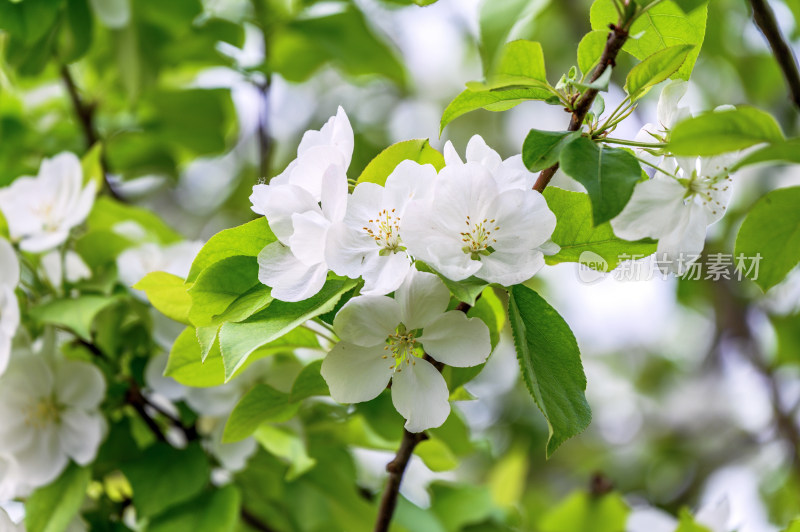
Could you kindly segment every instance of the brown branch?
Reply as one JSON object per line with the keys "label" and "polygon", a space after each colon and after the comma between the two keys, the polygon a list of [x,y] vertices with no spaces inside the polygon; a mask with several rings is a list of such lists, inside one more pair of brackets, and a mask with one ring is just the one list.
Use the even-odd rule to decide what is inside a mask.
{"label": "brown branch", "polygon": [[[81,97],[78,89],[67,65],[62,65],[61,70],[61,78],[66,88],[79,123],[86,141],[87,149],[91,149],[100,139],[99,135],[95,126],[94,118],[96,108],[94,104],[87,104]],[[103,154],[101,160],[105,186],[111,196],[118,201],[125,201],[115,189],[111,182],[107,163]]]}
{"label": "brown branch", "polygon": [[[609,26],[611,30],[599,63],[590,78],[590,83],[595,81],[610,67],[615,65],[617,55],[622,48],[628,37],[628,30],[633,19],[631,15],[629,17]],[[591,107],[599,91],[591,88],[586,90],[572,108],[572,115],[567,131],[579,131],[587,114]],[[543,192],[559,168],[559,164],[557,163],[552,166],[541,171],[534,185],[534,191]]]}
{"label": "brown branch", "polygon": [[271,78],[268,76],[264,82],[258,85],[259,90],[262,102],[261,101],[262,108],[260,113],[257,131],[259,144],[259,157],[260,179],[265,180],[268,184],[270,177],[270,165],[273,148],[273,140],[270,134],[269,127],[269,93],[271,85]]}
{"label": "brown branch", "polygon": [[753,13],[754,22],[767,40],[786,81],[790,94],[790,98],[800,110],[800,75],[796,58],[790,46],[782,35],[774,13],[766,0],[749,0]]}
{"label": "brown branch", "polygon": [[263,532],[277,532],[272,528],[264,523],[256,516],[248,510],[242,506],[240,513],[241,520],[250,527],[256,530]]}

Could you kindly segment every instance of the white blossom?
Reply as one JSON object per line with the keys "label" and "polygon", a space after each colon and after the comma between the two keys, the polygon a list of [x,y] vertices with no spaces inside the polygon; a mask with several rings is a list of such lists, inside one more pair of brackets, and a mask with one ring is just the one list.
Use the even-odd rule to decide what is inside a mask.
{"label": "white blossom", "polygon": [[0,532],[25,532],[25,528],[23,523],[18,524],[11,520],[11,519],[7,513],[3,508],[0,508]]}
{"label": "white blossom", "polygon": [[[634,508],[626,521],[626,532],[673,532],[679,527],[679,521],[669,514],[661,510],[652,507]],[[728,524],[730,519],[730,504],[726,497],[714,504],[706,505],[700,508],[694,518],[694,522],[706,528],[711,532],[730,532],[731,529]]]}
{"label": "white blossom", "polygon": [[59,250],[54,250],[42,256],[41,261],[41,266],[45,277],[52,286],[58,288],[62,287],[64,282],[73,283],[90,278],[92,273],[89,268],[78,254],[72,250],[68,250],[62,254]]}
{"label": "white blossom", "polygon": [[79,159],[73,153],[65,152],[52,158],[43,160],[37,177],[24,176],[17,179],[7,188],[0,191],[0,208],[8,223],[11,239],[18,242],[23,251],[38,253],[50,250],[64,243],[68,237],[70,230],[83,222],[92,208],[96,191],[96,184],[92,180],[84,186],[82,167]]}
{"label": "white blossom", "polygon": [[0,380],[0,440],[0,453],[10,454],[18,465],[20,478],[32,486],[46,485],[59,476],[71,459],[82,466],[93,461],[107,428],[106,421],[98,409],[105,395],[105,382],[101,372],[90,363],[62,358],[50,352],[35,353],[19,352],[11,361],[6,372]]}
{"label": "white blossom", "polygon": [[442,425],[450,413],[448,386],[441,374],[422,354],[427,353],[433,360],[456,367],[476,366],[484,362],[491,351],[488,327],[477,318],[468,318],[461,311],[447,311],[450,295],[444,284],[436,275],[412,269],[392,299],[387,296],[358,296],[347,302],[334,318],[334,330],[341,340],[331,350],[323,361],[321,373],[328,385],[333,399],[341,403],[356,403],[370,400],[378,396],[391,380],[393,405],[407,421],[405,428],[413,433]]}
{"label": "white blossom", "polygon": [[133,286],[149,273],[157,271],[161,271],[184,278],[188,275],[192,262],[204,244],[202,241],[183,241],[164,246],[153,243],[146,243],[139,246],[125,250],[118,256],[116,261],[119,279],[122,284],[129,287]]}
{"label": "white blossom", "polygon": [[[503,160],[498,153],[487,145],[481,136],[476,134],[469,140],[466,150],[466,162],[480,164],[490,172],[496,181],[500,191],[504,191],[509,189],[528,190],[532,189],[537,177],[527,169],[522,160],[522,156],[518,154]],[[443,154],[447,166],[459,166],[464,164],[451,142],[449,140],[444,147]]]}
{"label": "white blossom", "polygon": [[731,197],[732,191],[729,167],[736,158],[735,153],[709,158],[667,158],[662,166],[668,171],[675,170],[675,177],[657,172],[652,179],[637,184],[628,203],[620,214],[610,221],[616,236],[630,240],[637,240],[648,237],[658,239],[657,255],[660,268],[680,274],[703,250],[707,226],[716,222],[723,216]]}
{"label": "white blossom", "polygon": [[352,129],[346,114],[340,106],[337,115],[328,120],[320,131],[309,131],[305,133],[298,149],[298,157],[279,175],[272,179],[269,185],[256,185],[250,198],[253,212],[265,215],[278,241],[266,246],[258,256],[260,282],[272,288],[272,296],[278,300],[294,302],[306,299],[317,293],[323,286],[329,269],[325,257],[327,234],[331,225],[344,219],[347,200],[347,182],[346,171],[350,163],[354,143]]}
{"label": "white blossom", "polygon": [[360,293],[366,295],[381,295],[396,291],[410,269],[412,261],[399,234],[400,226],[407,204],[412,200],[422,198],[428,193],[436,176],[436,169],[431,165],[420,165],[412,161],[402,161],[387,178],[384,187],[374,183],[359,183],[347,203],[346,213],[342,222],[334,224],[329,231],[326,247],[326,260],[329,268],[337,274],[354,278],[363,277],[365,284]]}
{"label": "white blossom", "polygon": [[[688,82],[680,80],[674,80],[664,87],[660,95],[657,110],[657,116],[658,124],[646,123],[635,137],[636,142],[647,143],[654,143],[667,142],[670,130],[679,122],[692,116],[689,107],[679,105],[688,88]],[[637,148],[636,152],[638,156],[649,163],[657,166],[661,161],[664,154],[664,149],[647,149]]]}
{"label": "white blossom", "polygon": [[429,195],[422,199],[410,201],[400,226],[400,235],[412,256],[425,262],[450,279],[459,281],[474,275],[484,280],[508,286],[520,283],[532,277],[544,264],[543,246],[548,247],[556,222],[555,216],[549,209],[543,196],[538,191],[511,187],[498,182],[496,177],[482,164],[474,162],[447,166],[440,171]]}
{"label": "white blossom", "polygon": [[20,315],[18,301],[15,293],[15,289],[20,279],[19,263],[11,244],[6,240],[0,238],[0,376],[4,373],[9,361],[11,350],[12,340],[15,335],[20,322]]}

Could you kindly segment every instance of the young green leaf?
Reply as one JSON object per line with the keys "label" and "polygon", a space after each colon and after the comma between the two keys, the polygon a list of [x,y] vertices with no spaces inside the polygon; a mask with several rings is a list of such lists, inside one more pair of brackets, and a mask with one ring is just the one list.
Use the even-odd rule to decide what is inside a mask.
{"label": "young green leaf", "polygon": [[182,241],[183,237],[170,228],[154,213],[145,209],[121,203],[110,198],[101,196],[97,198],[86,223],[90,231],[113,230],[119,223],[132,221],[138,224],[148,235],[152,239],[162,244],[168,244]]}
{"label": "young green leaf", "polygon": [[641,241],[633,242],[617,238],[608,222],[597,225],[591,224],[591,214],[592,208],[589,195],[564,190],[551,186],[545,190],[544,195],[551,210],[556,215],[557,223],[551,239],[561,247],[557,254],[545,257],[546,264],[556,264],[564,262],[582,262],[581,255],[586,252],[593,252],[606,261],[608,271],[614,270],[624,257],[643,257],[656,252],[656,241]]}
{"label": "young green leaf", "polygon": [[66,530],[70,523],[77,514],[86,497],[86,493],[91,477],[91,472],[89,468],[80,467],[72,462],[67,468],[57,479],[50,484],[35,490],[26,503],[25,529],[30,532],[60,532]]}
{"label": "young green leaf", "polygon": [[193,301],[187,292],[187,287],[184,280],[177,276],[164,272],[157,271],[149,273],[136,284],[133,288],[144,291],[153,307],[169,318],[186,325],[190,325],[189,316],[189,311]]}
{"label": "young green leaf", "polygon": [[666,80],[680,68],[694,47],[693,45],[678,45],[659,50],[631,69],[627,77],[625,88],[631,97],[631,101],[635,101],[645,95],[653,86]]}
{"label": "young green leaf", "polygon": [[800,193],[800,186],[773,190],[759,200],[745,218],[737,236],[735,247],[735,257],[743,256],[751,260],[760,255],[757,268],[746,270],[748,277],[759,285],[765,291],[780,282],[800,261]]}
{"label": "young green leaf", "polygon": [[325,396],[329,395],[329,389],[327,384],[320,372],[322,363],[322,359],[310,363],[303,368],[295,379],[290,393],[289,402],[297,402],[313,396]]}
{"label": "young green leaf", "polygon": [[586,380],[580,358],[579,348],[572,332],[561,316],[539,294],[524,286],[518,285],[511,288],[508,311],[521,371],[528,390],[547,420],[550,430],[546,453],[548,457],[565,441],[583,431],[591,421],[591,412],[585,397]]}
{"label": "young green leaf", "polygon": [[602,532],[617,532],[625,530],[627,520],[631,510],[621,495],[612,492],[601,496],[596,496],[580,491],[574,493],[558,504],[543,517],[539,529],[543,532],[583,531]]}
{"label": "young green leaf", "polygon": [[222,231],[211,237],[195,258],[187,278],[187,282],[194,282],[200,273],[212,264],[232,256],[245,256],[256,257],[265,246],[277,240],[269,227],[266,218],[262,217],[237,227]]}
{"label": "young green leaf", "polygon": [[780,142],[785,139],[777,122],[769,113],[750,107],[743,107],[705,113],[678,123],[671,133],[668,149],[677,156],[711,156],[743,149],[763,142]]}
{"label": "young green leaf", "polygon": [[444,167],[444,159],[441,153],[430,146],[428,139],[414,139],[396,143],[383,150],[368,164],[358,179],[358,183],[369,182],[383,186],[387,178],[399,163],[405,160],[412,160],[422,165],[427,164],[433,165],[437,171]]}
{"label": "young green leaf", "polygon": [[527,168],[534,172],[542,170],[551,166],[557,163],[562,150],[564,146],[577,137],[580,136],[580,132],[558,131],[544,131],[535,129],[531,129],[523,143],[522,152],[523,161]]}
{"label": "young green leaf", "polygon": [[586,34],[581,40],[578,46],[577,53],[577,59],[579,67],[583,75],[588,75],[597,64],[601,57],[607,41],[609,32],[606,28],[605,30],[594,30]]}
{"label": "young green leaf", "polygon": [[444,112],[440,124],[440,133],[452,121],[462,115],[475,110],[480,109],[496,112],[508,110],[525,101],[532,100],[547,100],[553,96],[550,91],[542,88],[531,88],[527,87],[521,88],[514,87],[505,89],[493,90],[478,90],[466,89],[450,102]]}
{"label": "young green leaf", "polygon": [[592,218],[595,226],[608,221],[620,213],[630,198],[634,187],[641,177],[641,168],[636,158],[626,150],[598,145],[585,137],[579,137],[567,144],[561,152],[560,161],[562,170],[583,185],[589,194],[592,206]]}
{"label": "young green leaf", "polygon": [[82,339],[91,342],[91,335],[92,325],[99,312],[118,301],[119,297],[94,295],[82,295],[73,299],[56,299],[30,309],[30,316],[42,323],[51,324],[69,329]]}
{"label": "young green leaf", "polygon": [[[629,34],[638,38],[627,38],[622,50],[642,61],[660,50],[677,45],[694,45],[695,47],[688,55],[684,63],[672,77],[676,79],[688,80],[701,49],[705,35],[708,6],[701,6],[687,14],[674,1],[666,1],[657,4],[640,16],[631,26]],[[592,29],[607,32],[609,24],[617,24],[619,16],[612,0],[595,0],[591,7],[590,16]]]}
{"label": "young green leaf", "polygon": [[260,285],[258,278],[258,264],[256,258],[251,256],[231,256],[214,263],[202,271],[188,291],[191,301],[191,308],[189,312],[191,323],[197,327],[201,327],[215,324],[215,318],[226,311],[235,301],[254,287]]}

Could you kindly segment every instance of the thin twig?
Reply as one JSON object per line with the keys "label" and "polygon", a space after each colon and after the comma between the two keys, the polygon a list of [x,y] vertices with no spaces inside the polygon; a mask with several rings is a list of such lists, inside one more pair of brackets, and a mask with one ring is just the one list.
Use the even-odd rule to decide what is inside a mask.
{"label": "thin twig", "polygon": [[269,94],[271,83],[271,79],[268,75],[263,83],[258,84],[258,88],[261,96],[261,107],[257,131],[259,143],[259,156],[260,178],[269,183],[271,157],[273,149],[273,140],[270,133],[269,118]]}
{"label": "thin twig", "polygon": [[[78,89],[67,65],[62,65],[61,70],[61,76],[70,98],[77,118],[83,132],[88,150],[93,147],[100,139],[99,135],[96,128],[94,118],[96,108],[94,104],[87,104],[81,97]],[[101,158],[101,162],[106,188],[111,196],[119,201],[125,201],[115,189],[111,182],[107,164],[104,154]]]}
{"label": "thin twig", "polygon": [[[624,20],[622,16],[618,24],[609,25],[611,30],[599,63],[590,78],[590,82],[596,81],[609,67],[613,67],[616,63],[616,57],[627,39],[630,20]],[[568,131],[579,131],[587,114],[591,107],[599,91],[592,88],[585,91],[573,108]],[[540,172],[533,189],[542,193],[559,168],[559,163],[556,164]]]}
{"label": "thin twig", "polygon": [[752,8],[754,21],[768,42],[786,81],[790,94],[790,98],[800,110],[800,75],[796,58],[790,46],[782,35],[774,13],[766,0],[749,0]]}
{"label": "thin twig", "polygon": [[262,532],[276,532],[275,530],[264,523],[256,516],[246,509],[247,508],[242,507],[240,513],[241,520],[250,527],[254,529],[258,530]]}

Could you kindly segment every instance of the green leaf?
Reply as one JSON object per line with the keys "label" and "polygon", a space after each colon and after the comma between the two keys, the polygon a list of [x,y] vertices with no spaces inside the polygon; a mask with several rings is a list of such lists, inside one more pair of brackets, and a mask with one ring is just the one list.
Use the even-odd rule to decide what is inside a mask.
{"label": "green leaf", "polygon": [[521,371],[528,390],[547,420],[550,432],[546,453],[548,457],[565,441],[583,431],[591,422],[591,412],[585,396],[586,380],[580,359],[580,352],[574,336],[566,322],[540,295],[525,286],[519,285],[511,287],[508,312]]}
{"label": "green leaf", "polygon": [[298,18],[271,35],[269,62],[270,69],[280,74],[290,82],[303,82],[326,63],[330,63],[347,75],[354,76],[381,75],[401,85],[405,84],[406,73],[395,52],[368,25],[363,14],[353,6],[327,16]]}
{"label": "green leaf", "polygon": [[486,287],[482,293],[481,298],[476,301],[467,312],[468,317],[478,317],[486,324],[490,332],[490,338],[492,350],[494,350],[499,341],[501,331],[505,325],[506,319],[506,312],[505,305],[497,296],[492,287]]}
{"label": "green leaf", "polygon": [[564,146],[577,137],[580,136],[580,132],[558,131],[544,131],[535,129],[531,129],[523,143],[522,152],[523,161],[527,168],[534,172],[539,171],[552,166],[557,163],[562,150]]}
{"label": "green leaf", "polygon": [[430,146],[428,139],[414,139],[396,143],[385,149],[374,158],[370,162],[358,178],[358,183],[369,182],[383,186],[388,177],[399,163],[405,160],[411,160],[422,165],[431,163],[437,171],[444,167],[444,159],[441,153]]}
{"label": "green leaf", "polygon": [[621,496],[615,492],[601,496],[593,496],[584,492],[575,492],[547,513],[542,519],[539,529],[543,532],[557,532],[585,530],[592,530],[592,532],[619,532],[625,529],[626,522],[630,513],[630,509]]}
{"label": "green leaf", "polygon": [[512,88],[497,90],[475,90],[467,89],[461,93],[448,105],[443,114],[440,124],[440,133],[452,121],[462,115],[475,110],[480,109],[497,112],[508,110],[527,100],[546,100],[554,95],[549,91],[539,88]]}
{"label": "green leaf", "polygon": [[224,230],[211,237],[195,258],[187,278],[187,282],[194,282],[201,272],[213,264],[229,257],[238,256],[256,257],[265,246],[277,240],[270,229],[266,218],[262,217],[242,225]]}
{"label": "green leaf", "polygon": [[592,206],[592,217],[594,225],[598,225],[611,219],[621,212],[631,196],[635,185],[641,177],[641,168],[636,158],[626,150],[598,145],[585,137],[579,137],[570,142],[562,150],[560,160],[562,170],[583,185],[589,194]]}
{"label": "green leaf", "polygon": [[708,112],[681,122],[676,125],[671,133],[668,149],[677,156],[710,156],[739,150],[764,142],[781,142],[785,138],[776,120],[769,113],[750,107],[744,106],[734,109]]}
{"label": "green leaf", "polygon": [[681,67],[694,47],[693,45],[678,45],[659,50],[631,69],[627,77],[625,88],[631,97],[631,101],[636,101],[647,93],[653,86],[666,80]]}
{"label": "green leaf", "polygon": [[100,196],[96,200],[87,221],[87,225],[90,230],[113,230],[116,225],[122,222],[133,221],[143,228],[151,238],[162,244],[168,244],[182,241],[183,237],[170,228],[154,213],[145,209],[121,203],[109,198]]}
{"label": "green leaf", "polygon": [[191,323],[197,327],[209,326],[215,323],[215,318],[225,312],[235,301],[254,287],[260,284],[258,280],[258,272],[259,268],[256,258],[251,256],[231,256],[214,263],[202,271],[188,291],[191,301],[191,308],[189,312]]}
{"label": "green leaf", "polygon": [[707,4],[709,0],[671,0],[676,4],[686,13],[690,13],[696,9],[703,6]]}
{"label": "green leaf", "polygon": [[303,368],[295,379],[290,393],[289,402],[297,402],[313,396],[326,396],[330,395],[329,389],[327,384],[320,372],[322,363],[322,359],[310,363]]}
{"label": "green leaf", "polygon": [[577,53],[577,59],[579,68],[584,75],[588,75],[599,62],[606,44],[609,35],[608,28],[604,30],[593,30],[586,34],[581,40],[578,46]]}
{"label": "green leaf", "polygon": [[527,85],[540,88],[547,88],[547,83],[544,54],[540,43],[526,40],[516,40],[506,44],[503,48],[499,62],[488,78],[488,83],[485,88],[495,88],[513,85],[523,86]]}
{"label": "green leaf", "polygon": [[226,423],[223,438],[223,443],[230,443],[242,440],[253,434],[262,423],[269,421],[282,421],[289,418],[297,407],[296,403],[293,405],[289,403],[289,395],[285,394],[266,384],[257,384],[240,400],[231,413]]}
{"label": "green leaf", "polygon": [[758,201],[745,218],[737,236],[735,247],[735,254],[737,258],[741,256],[747,258],[746,265],[750,263],[751,258],[760,255],[757,271],[743,272],[765,291],[780,282],[800,261],[800,193],[800,186],[775,190],[767,194]]}
{"label": "green leaf", "polygon": [[777,161],[789,163],[800,164],[800,138],[792,138],[784,141],[773,143],[752,152],[738,162],[731,168],[731,173],[746,166],[773,161]]}
{"label": "green leaf", "polygon": [[91,341],[91,331],[93,322],[99,312],[118,301],[117,297],[93,295],[82,295],[73,299],[58,299],[50,301],[42,305],[31,308],[29,315],[39,322],[67,328],[84,340]]}
{"label": "green leaf", "polygon": [[187,292],[187,288],[183,279],[177,276],[164,272],[150,272],[132,288],[144,291],[153,307],[169,318],[186,325],[190,325],[189,312],[192,302],[191,298]]}
{"label": "green leaf", "polygon": [[208,461],[199,443],[191,443],[184,449],[176,449],[166,443],[158,442],[141,452],[137,459],[121,464],[120,468],[130,483],[133,491],[133,503],[139,516],[144,517],[156,515],[170,507],[189,500],[199,493],[208,482],[210,473]]}
{"label": "green leaf", "polygon": [[95,183],[97,190],[101,190],[104,184],[104,172],[102,162],[102,144],[98,142],[94,144],[86,154],[82,157],[81,162],[84,184],[91,182]]}
{"label": "green leaf", "polygon": [[148,532],[172,532],[176,531],[209,532],[233,532],[239,523],[241,496],[237,488],[231,484],[220,489],[207,492],[185,503],[171,508],[153,519],[147,527]]}
{"label": "green leaf", "polygon": [[[676,79],[688,80],[701,49],[705,36],[707,13],[707,7],[703,6],[687,14],[673,1],[665,1],[654,6],[637,19],[630,28],[629,34],[638,38],[628,38],[622,49],[640,60],[644,60],[653,54],[666,48],[679,45],[692,45],[696,47],[689,53],[684,63],[672,77]],[[607,31],[609,24],[618,22],[618,15],[612,0],[595,0],[590,11],[591,26],[595,30]]]}
{"label": "green leaf", "polygon": [[583,253],[590,252],[600,256],[607,264],[605,271],[610,271],[617,267],[624,256],[640,258],[655,253],[657,244],[653,241],[642,241],[632,242],[618,238],[613,232],[611,225],[607,222],[596,225],[591,224],[591,203],[587,194],[568,191],[551,186],[545,190],[544,195],[550,209],[556,216],[557,224],[551,238],[561,249],[557,254],[545,257],[546,263],[551,265],[566,262],[586,263],[582,258]]}
{"label": "green leaf", "polygon": [[254,438],[265,450],[289,463],[289,468],[284,479],[292,481],[312,469],[317,463],[315,459],[309,456],[304,442],[300,437],[283,427],[276,427],[269,425],[263,424],[254,432]]}
{"label": "green leaf", "polygon": [[253,351],[279,338],[308,320],[325,313],[332,309],[341,296],[355,285],[355,281],[347,280],[329,279],[318,294],[304,301],[293,303],[275,301],[262,311],[239,323],[224,323],[219,334],[220,343],[227,381],[245,363]]}
{"label": "green leaf", "polygon": [[169,377],[186,386],[197,387],[209,387],[221,385],[225,382],[225,371],[217,342],[210,345],[204,361],[200,345],[194,327],[187,327],[178,337],[172,345],[164,374]]}
{"label": "green leaf", "polygon": [[86,0],[67,0],[65,16],[60,31],[58,45],[56,50],[63,64],[68,64],[78,60],[89,50],[92,41],[93,31],[93,19]]}
{"label": "green leaf", "polygon": [[783,532],[800,532],[800,519],[795,519],[797,520],[792,521],[788,526]]}
{"label": "green leaf", "polygon": [[435,472],[440,472],[449,471],[455,469],[459,464],[458,460],[450,449],[442,440],[434,438],[430,438],[419,443],[415,450],[415,454],[420,457],[427,467]]}
{"label": "green leaf", "polygon": [[30,532],[64,532],[79,511],[84,500],[91,477],[91,473],[89,468],[80,467],[72,462],[63,473],[49,485],[40,488],[33,492],[26,502],[25,529]]}
{"label": "green leaf", "polygon": [[479,23],[480,35],[478,41],[485,73],[489,73],[495,65],[502,52],[503,45],[509,41],[533,37],[537,15],[548,6],[547,2],[535,0],[505,0],[501,2],[482,2],[479,13]]}

